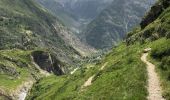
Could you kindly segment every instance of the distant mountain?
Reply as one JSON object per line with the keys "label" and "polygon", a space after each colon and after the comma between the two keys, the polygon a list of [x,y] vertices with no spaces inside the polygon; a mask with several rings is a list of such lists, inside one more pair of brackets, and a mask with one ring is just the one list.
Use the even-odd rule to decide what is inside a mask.
{"label": "distant mountain", "polygon": [[102,11],[99,16],[92,21],[86,28],[83,32],[83,34],[82,39],[88,43],[90,45],[96,48],[101,49],[111,47],[116,44],[125,37],[127,32],[131,30],[134,26],[138,25],[144,15],[144,14],[154,2],[156,0],[114,0],[111,5]]}
{"label": "distant mountain", "polygon": [[[29,89],[34,82],[38,80],[42,77],[50,74],[61,75],[68,73],[71,68],[77,66],[82,59],[82,55],[86,55],[93,50],[84,44],[80,42],[80,40],[65,27],[63,25],[61,21],[60,21],[53,15],[48,11],[42,7],[36,2],[33,0],[0,0],[0,80],[0,100],[20,100],[20,93]],[[21,99],[25,98],[21,95]],[[25,84],[29,84],[26,87]]]}
{"label": "distant mountain", "polygon": [[79,32],[80,30],[92,20],[104,9],[114,0],[35,0],[45,7],[55,14],[62,22],[74,32],[80,33]]}
{"label": "distant mountain", "polygon": [[[68,75],[67,77],[50,77],[44,78],[35,84],[31,91],[29,97],[28,95],[28,100],[37,99],[43,99],[50,100],[48,99],[65,100],[69,99],[74,100],[145,100],[149,97],[159,100],[163,99],[170,100],[170,39],[170,0],[159,0],[151,9],[145,17],[141,20],[141,26],[133,29],[128,35],[125,41],[115,47],[100,60],[95,63],[89,63],[85,64],[72,75]],[[154,76],[151,78],[157,80],[156,84],[160,84],[160,89],[151,89],[147,86],[151,82],[147,82],[149,81],[151,76]],[[147,70],[150,69],[148,64],[145,64],[145,62],[151,64],[154,72],[150,75],[150,71]],[[157,96],[155,97],[151,95],[153,92],[157,92]],[[146,57],[150,59],[146,59],[144,63],[140,60]],[[146,48],[152,48],[148,53],[146,50]],[[156,86],[151,84],[154,82],[152,80],[150,86]],[[141,56],[145,54],[145,57]],[[160,78],[154,78],[158,76]],[[50,85],[48,83],[50,80]]]}
{"label": "distant mountain", "polygon": [[4,49],[17,48],[22,49],[29,50],[37,48],[42,48],[48,49],[56,55],[61,61],[66,62],[72,63],[72,57],[74,58],[75,55],[80,55],[84,51],[82,50],[88,51],[89,48],[82,44],[76,36],[72,35],[72,34],[68,29],[64,27],[58,19],[50,13],[35,2],[36,1],[30,0],[12,0],[14,1],[6,0],[1,0],[0,3],[0,49]]}

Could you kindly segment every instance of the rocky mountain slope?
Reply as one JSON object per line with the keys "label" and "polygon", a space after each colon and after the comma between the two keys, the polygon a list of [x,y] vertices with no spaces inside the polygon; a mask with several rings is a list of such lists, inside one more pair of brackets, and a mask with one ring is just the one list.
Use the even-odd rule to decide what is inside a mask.
{"label": "rocky mountain slope", "polygon": [[48,9],[52,12],[70,29],[74,32],[79,33],[79,31],[81,31],[86,24],[87,24],[93,19],[106,7],[114,0],[37,0],[39,3]]}
{"label": "rocky mountain slope", "polygon": [[80,42],[80,40],[75,36],[66,28],[61,23],[57,18],[48,11],[42,7],[33,0],[1,0],[0,3],[0,80],[1,78],[0,85],[0,98],[14,99],[18,99],[19,94],[26,90],[27,90],[27,82],[31,85],[43,76],[52,73],[56,75],[62,75],[68,73],[72,65],[76,66],[79,61],[81,60],[81,56],[87,54],[91,52],[88,46]]}
{"label": "rocky mountain slope", "polygon": [[[75,58],[79,58],[79,54],[76,49],[70,45],[73,43],[68,43],[65,33],[69,36],[69,34],[58,20],[46,10],[39,6],[32,0],[0,0],[0,44],[1,48],[0,53],[0,99],[4,100],[19,99],[34,100],[69,100],[67,99],[76,100],[88,100],[86,99],[108,100],[112,99],[119,100],[146,100],[148,96],[147,86],[148,80],[147,72],[145,63],[142,62],[140,58],[143,53],[145,48],[151,48],[147,60],[148,62],[152,62],[155,66],[160,79],[160,82],[163,93],[161,94],[165,99],[170,100],[170,44],[169,46],[170,40],[170,0],[159,0],[151,9],[142,20],[139,27],[138,26],[128,33],[124,41],[120,43],[109,52],[102,56],[90,58],[87,57],[85,62],[75,69],[73,73],[68,73],[67,64],[76,63]],[[90,78],[90,84],[85,84]]]}
{"label": "rocky mountain slope", "polygon": [[154,0],[114,0],[111,5],[101,12],[99,16],[92,21],[86,28],[83,32],[83,37],[82,35],[83,40],[87,42],[90,45],[96,48],[101,49],[111,47],[116,44],[125,37],[127,32],[131,30],[134,26],[138,25],[144,15],[144,14],[154,2]]}
{"label": "rocky mountain slope", "polygon": [[24,1],[26,0],[17,0],[13,1],[5,0],[1,0],[0,3],[0,9],[1,14],[0,19],[1,19],[0,24],[1,24],[0,31],[1,32],[0,37],[1,37],[0,46],[1,49],[8,49],[15,48],[29,50],[37,48],[46,48],[54,52],[59,57],[60,54],[60,59],[70,62],[68,58],[68,54],[70,57],[74,55],[76,51],[67,43],[60,37],[61,31],[58,30],[66,31],[63,29],[59,27],[63,27],[57,19],[47,11],[35,3],[34,1],[30,0]]}
{"label": "rocky mountain slope", "polygon": [[[89,47],[80,42],[77,37],[72,34],[68,29],[63,26],[59,20],[48,12],[48,11],[36,4],[32,1],[13,1],[13,2],[16,6],[17,7],[12,7],[12,3],[11,2],[2,0],[1,3],[1,34],[1,46],[0,48],[5,49],[13,48],[28,49],[33,49],[37,47],[44,48],[48,48],[52,51],[63,60],[67,62],[71,62],[68,58],[74,55],[77,55],[78,53],[75,49],[79,48],[82,49],[78,51],[88,50],[91,47]],[[81,46],[77,46],[77,45],[81,45]],[[67,40],[67,41],[64,40],[68,39]]]}
{"label": "rocky mountain slope", "polygon": [[[43,98],[52,100],[54,98],[58,100],[69,99],[75,100],[79,99],[81,100],[94,99],[104,99],[109,100],[107,99],[123,100],[121,99],[128,100],[134,99],[141,100],[146,100],[148,96],[147,85],[148,76],[147,75],[146,65],[141,61],[141,54],[143,54],[145,48],[151,48],[151,52],[149,52],[148,58],[156,67],[159,77],[161,81],[160,85],[162,89],[163,93],[161,94],[166,100],[170,100],[170,67],[169,69],[170,63],[170,47],[169,43],[170,43],[169,35],[170,29],[169,31],[170,9],[170,4],[169,0],[160,0],[155,4],[141,22],[141,26],[139,26],[129,33],[125,41],[114,48],[99,61],[95,62],[87,63],[81,66],[79,70],[78,70],[72,75],[67,75],[62,77],[58,77],[52,76],[41,80],[33,87],[31,91],[31,95],[28,96],[28,100],[35,99],[39,100]],[[93,77],[90,85],[86,87],[82,88],[84,84],[92,75]],[[103,67],[101,66],[105,66],[102,71],[99,69]],[[49,81],[53,83],[49,85]],[[161,11],[158,14],[157,11]],[[48,88],[50,91],[47,92]]]}

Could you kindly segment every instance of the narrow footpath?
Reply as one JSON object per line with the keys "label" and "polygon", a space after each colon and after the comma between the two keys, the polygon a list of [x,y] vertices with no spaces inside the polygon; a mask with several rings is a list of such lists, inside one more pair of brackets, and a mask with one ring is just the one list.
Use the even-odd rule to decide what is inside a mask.
{"label": "narrow footpath", "polygon": [[[92,81],[95,76],[95,73],[93,76],[89,77],[87,81],[86,81],[82,87],[83,88],[84,88],[91,85],[92,83]],[[104,70],[105,66],[109,63],[107,62],[98,70],[102,71],[100,70]]]}
{"label": "narrow footpath", "polygon": [[166,100],[164,99],[163,99],[162,94],[160,83],[159,77],[158,76],[155,70],[155,65],[154,65],[148,61],[147,60],[148,52],[147,54],[148,50],[147,52],[143,53],[141,59],[147,66],[148,78],[148,92],[149,94],[147,98],[148,98],[148,100]]}

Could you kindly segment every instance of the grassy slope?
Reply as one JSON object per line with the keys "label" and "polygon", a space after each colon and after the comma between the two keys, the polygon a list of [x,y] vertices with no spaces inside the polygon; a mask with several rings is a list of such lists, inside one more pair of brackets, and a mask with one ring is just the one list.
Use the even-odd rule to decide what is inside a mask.
{"label": "grassy slope", "polygon": [[[82,100],[91,99],[102,99],[106,100],[111,99],[120,100],[124,99],[125,100],[130,100],[134,99],[141,100],[145,100],[147,96],[146,84],[147,74],[145,65],[141,62],[140,57],[144,48],[152,47],[151,53],[149,57],[156,66],[157,71],[159,72],[161,81],[161,85],[163,89],[163,96],[168,100],[170,99],[170,67],[169,69],[170,64],[169,61],[170,51],[169,42],[170,44],[169,33],[170,33],[169,28],[169,18],[170,20],[169,11],[170,8],[167,8],[155,21],[151,23],[144,29],[137,28],[128,35],[127,44],[129,44],[129,38],[130,40],[130,44],[127,48],[124,43],[113,49],[113,51],[107,55],[97,64],[93,64],[94,68],[86,69],[87,66],[83,66],[83,70],[77,71],[74,75],[70,75],[61,77],[55,77],[55,76],[42,79],[34,86],[28,99],[32,98],[41,100],[42,98],[51,99],[61,100],[70,99]],[[88,78],[95,73],[97,73],[94,80],[93,79],[93,84],[82,91],[81,87]],[[105,62],[109,63],[103,71],[97,71]],[[57,84],[58,80],[62,80],[65,82],[58,83]],[[52,80],[51,84],[49,85],[48,79]]]}
{"label": "grassy slope", "polygon": [[[150,55],[150,58],[151,62],[155,64],[156,66],[157,72],[159,73],[161,81],[161,85],[163,89],[163,96],[168,100],[170,99],[170,47],[169,42],[170,44],[170,39],[168,39],[162,38],[164,39],[161,39],[155,42],[151,45],[152,49],[153,49]],[[162,57],[155,57],[155,55],[158,56],[158,55],[160,56],[161,55]]]}
{"label": "grassy slope", "polygon": [[[99,99],[108,100],[112,99],[117,100],[123,100],[121,99],[128,100],[136,99],[139,100],[145,100],[147,96],[146,83],[147,85],[147,74],[145,65],[141,62],[140,57],[144,48],[150,47],[154,48],[154,44],[155,45],[163,43],[168,43],[169,40],[163,38],[156,41],[147,43],[142,45],[137,44],[127,47],[123,44],[116,48],[110,53],[104,57],[102,61],[96,64],[92,64],[93,68],[87,69],[85,68],[91,65],[90,64],[84,65],[82,69],[82,70],[77,71],[74,75],[71,75],[59,77],[54,76],[42,79],[34,86],[31,92],[31,94],[28,98],[28,100],[31,99],[41,100],[42,98],[48,100],[53,100],[55,97],[55,100],[71,99],[80,100],[92,99],[99,100]],[[168,74],[169,76],[169,71],[165,72],[159,69],[159,64],[162,62],[158,61],[153,62],[157,65],[157,69],[160,73],[161,74],[162,84],[164,92],[164,97],[169,98],[169,89],[170,83],[167,79]],[[82,91],[81,87],[88,78],[94,74],[96,72],[95,76],[96,75],[91,86],[87,87]],[[108,64],[103,71],[101,71],[97,70],[106,62],[108,62]]]}
{"label": "grassy slope", "polygon": [[30,55],[31,51],[13,50],[1,50],[0,53],[0,80],[1,78],[0,85],[0,92],[4,94],[4,95],[13,94],[14,91],[17,90],[18,86],[20,86],[23,82],[30,81],[36,79],[40,77],[39,74],[40,76],[39,70],[35,68],[35,67],[31,62],[31,60]]}
{"label": "grassy slope", "polygon": [[[78,99],[76,100],[83,99],[83,100],[90,99],[117,99],[121,100],[124,99],[128,100],[135,99],[142,99],[142,100],[146,99],[147,92],[145,87],[146,85],[146,72],[144,64],[140,61],[140,56],[143,49],[143,47],[139,45],[135,45],[133,46],[127,47],[123,44],[122,44],[110,53],[100,62],[94,65],[93,64],[94,68],[88,69],[85,68],[89,66],[89,64],[85,66],[84,66],[82,70],[77,71],[74,75],[59,77],[54,77],[56,76],[45,78],[36,84],[32,90],[31,94],[28,99],[34,98],[35,99],[39,99],[39,100],[43,98],[50,99],[62,100],[65,99]],[[95,73],[96,73],[96,75],[91,86],[86,88],[82,92],[81,87],[86,80],[91,76]],[[106,62],[108,62],[108,64],[105,69],[106,70],[101,71],[97,70]],[[51,80],[49,85],[49,79]],[[65,80],[63,81],[58,81],[60,80]]]}
{"label": "grassy slope", "polygon": [[[152,48],[152,53],[151,51],[150,57],[151,61],[157,66],[156,68],[160,75],[161,83],[163,90],[163,96],[168,100],[170,99],[170,44],[170,23],[170,7],[169,7],[165,9],[164,10],[159,17],[143,29],[138,29],[131,32],[130,41],[134,41],[133,42],[132,44],[136,42],[137,41],[141,42],[139,43],[144,43],[151,42],[150,46],[149,44],[148,46]],[[162,2],[161,0],[158,2]],[[155,41],[156,40],[158,41]]]}

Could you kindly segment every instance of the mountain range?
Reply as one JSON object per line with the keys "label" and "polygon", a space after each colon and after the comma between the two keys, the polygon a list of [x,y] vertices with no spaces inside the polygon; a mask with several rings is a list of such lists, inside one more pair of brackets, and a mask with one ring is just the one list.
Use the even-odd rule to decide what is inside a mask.
{"label": "mountain range", "polygon": [[98,16],[91,22],[87,26],[85,30],[83,30],[82,35],[82,39],[88,43],[90,45],[98,49],[108,48],[114,46],[112,45],[117,45],[117,43],[126,37],[126,33],[130,31],[132,29],[137,25],[139,25],[140,22],[145,13],[150,7],[154,2],[154,0],[114,0],[111,5],[102,11],[99,16]]}
{"label": "mountain range", "polygon": [[148,9],[155,1],[156,0],[135,0],[131,1],[121,0],[99,0],[101,1],[95,0],[37,0],[38,2],[49,10],[61,20],[73,33],[77,33],[77,36],[80,37],[81,41],[97,49],[100,49],[109,48],[116,44],[124,38],[126,37],[126,33],[130,31],[134,26],[138,25],[145,13]]}
{"label": "mountain range", "polygon": [[106,7],[110,4],[113,0],[80,0],[35,0],[45,7],[55,14],[69,29],[75,33],[77,33],[81,32],[82,29],[91,21]]}
{"label": "mountain range", "polygon": [[149,98],[155,100],[155,92],[157,96],[156,99],[170,99],[170,44],[170,0],[160,0],[155,3],[155,0],[35,0],[0,0],[0,100],[83,100],[111,100],[146,100]]}

